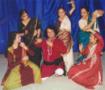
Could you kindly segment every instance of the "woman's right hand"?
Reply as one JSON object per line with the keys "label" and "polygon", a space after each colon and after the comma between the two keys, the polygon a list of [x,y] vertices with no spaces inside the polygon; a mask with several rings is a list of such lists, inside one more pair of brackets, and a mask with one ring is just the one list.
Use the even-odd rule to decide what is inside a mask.
{"label": "woman's right hand", "polygon": [[80,53],[83,49],[83,45],[81,44],[79,44],[79,47]]}
{"label": "woman's right hand", "polygon": [[33,36],[36,36],[37,34],[37,30],[34,30],[34,32]]}
{"label": "woman's right hand", "polygon": [[35,40],[35,44],[39,44],[42,43],[42,38],[39,38]]}
{"label": "woman's right hand", "polygon": [[24,56],[22,59],[21,63],[25,65],[26,67],[27,65],[27,61],[28,63],[29,57],[28,56]]}

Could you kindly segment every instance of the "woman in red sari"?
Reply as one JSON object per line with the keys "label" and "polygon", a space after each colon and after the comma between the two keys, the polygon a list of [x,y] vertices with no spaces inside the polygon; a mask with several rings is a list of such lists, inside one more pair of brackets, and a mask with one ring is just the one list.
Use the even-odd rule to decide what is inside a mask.
{"label": "woman in red sari", "polygon": [[2,85],[4,86],[3,90],[11,90],[25,85],[33,83],[41,83],[41,77],[40,70],[37,65],[33,64],[29,59],[27,55],[27,53],[31,53],[30,52],[26,46],[22,41],[21,43],[21,39],[20,34],[14,33],[12,33],[10,37],[11,37],[9,42],[8,53],[7,57],[8,61],[8,66],[7,71],[2,81]]}
{"label": "woman in red sari", "polygon": [[78,64],[74,65],[69,71],[68,73],[68,77],[77,83],[84,86],[85,87],[89,89],[94,89],[96,85],[102,84],[103,77],[102,76],[102,68],[101,53],[104,46],[104,42],[102,38],[99,33],[96,32],[92,30],[88,30],[90,33],[91,31],[90,41],[87,47],[83,50],[83,46],[81,44],[80,47],[79,46],[82,55],[86,56],[86,57],[83,61]]}
{"label": "woman in red sari", "polygon": [[49,26],[46,30],[46,35],[47,39],[44,40],[38,39],[35,44],[39,44],[40,47],[42,47],[43,61],[42,66],[41,64],[41,68],[42,78],[44,78],[52,76],[54,73],[55,75],[56,70],[59,68],[63,70],[64,70],[64,64],[63,60],[62,55],[63,54],[67,52],[67,48],[66,47],[62,41],[56,38],[56,31],[53,27],[52,25],[50,28]]}

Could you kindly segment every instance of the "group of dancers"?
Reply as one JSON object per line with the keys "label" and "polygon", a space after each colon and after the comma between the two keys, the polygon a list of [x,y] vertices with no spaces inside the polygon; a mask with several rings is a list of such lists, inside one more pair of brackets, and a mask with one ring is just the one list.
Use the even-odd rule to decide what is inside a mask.
{"label": "group of dancers", "polygon": [[[66,14],[65,9],[61,7],[61,8],[58,9],[58,18],[55,24],[56,25],[51,25],[47,27],[44,33],[41,30],[40,25],[41,21],[40,23],[37,19],[31,19],[27,11],[23,9],[20,13],[20,17],[21,21],[19,25],[19,31],[17,32],[12,32],[9,37],[8,49],[7,53],[8,67],[7,71],[2,81],[2,85],[4,86],[3,90],[9,90],[33,83],[39,83],[39,84],[44,80],[54,75],[57,76],[61,76],[63,75],[68,76],[68,79],[72,79],[75,82],[89,89],[94,89],[96,85],[102,84],[103,77],[102,76],[102,63],[101,59],[102,55],[102,51],[104,46],[104,42],[99,30],[100,30],[98,26],[97,19],[99,17],[103,16],[104,12],[101,10],[95,10],[92,15],[90,17],[89,12],[87,8],[83,7],[80,12],[81,12],[81,17],[78,23],[80,29],[78,34],[79,50],[80,55],[79,59],[74,62],[73,47],[73,40],[71,34],[71,23],[69,18]],[[75,5],[74,0],[72,0],[71,5],[72,5],[72,9],[70,10],[69,15],[73,15],[72,14],[76,8],[75,9]]]}

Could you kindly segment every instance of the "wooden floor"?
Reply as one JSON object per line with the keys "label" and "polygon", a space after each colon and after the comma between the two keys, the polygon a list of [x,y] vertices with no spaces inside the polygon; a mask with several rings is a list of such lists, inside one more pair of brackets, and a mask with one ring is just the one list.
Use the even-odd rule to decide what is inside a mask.
{"label": "wooden floor", "polygon": [[[16,89],[14,90],[87,90],[85,88],[77,84],[70,80],[69,81],[67,77],[57,77],[53,76],[51,77],[46,80],[41,83],[43,84],[38,85],[34,84],[28,85],[27,86]],[[6,58],[2,55],[0,55],[0,81],[1,81],[4,74],[6,70],[7,66]],[[98,86],[95,90],[105,90],[105,77],[104,78],[104,84],[102,86]],[[103,62],[104,76],[105,76],[105,54],[104,52],[103,58]],[[0,90],[2,90],[2,86],[0,86]]]}

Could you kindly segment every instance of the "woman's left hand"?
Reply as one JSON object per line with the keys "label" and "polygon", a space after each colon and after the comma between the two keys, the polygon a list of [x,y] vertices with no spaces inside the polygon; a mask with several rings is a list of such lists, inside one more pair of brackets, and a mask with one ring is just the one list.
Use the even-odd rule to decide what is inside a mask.
{"label": "woman's left hand", "polygon": [[28,47],[24,44],[26,43],[21,42],[20,45],[23,49],[28,50]]}
{"label": "woman's left hand", "polygon": [[104,15],[104,11],[102,10],[95,10],[93,13],[93,18],[98,18]]}
{"label": "woman's left hand", "polygon": [[71,3],[72,8],[69,12],[70,15],[72,15],[72,14],[75,10],[76,6],[75,5],[75,1],[74,0],[70,0],[70,5]]}
{"label": "woman's left hand", "polygon": [[79,49],[81,53],[83,50],[83,45],[81,44],[79,44]]}

